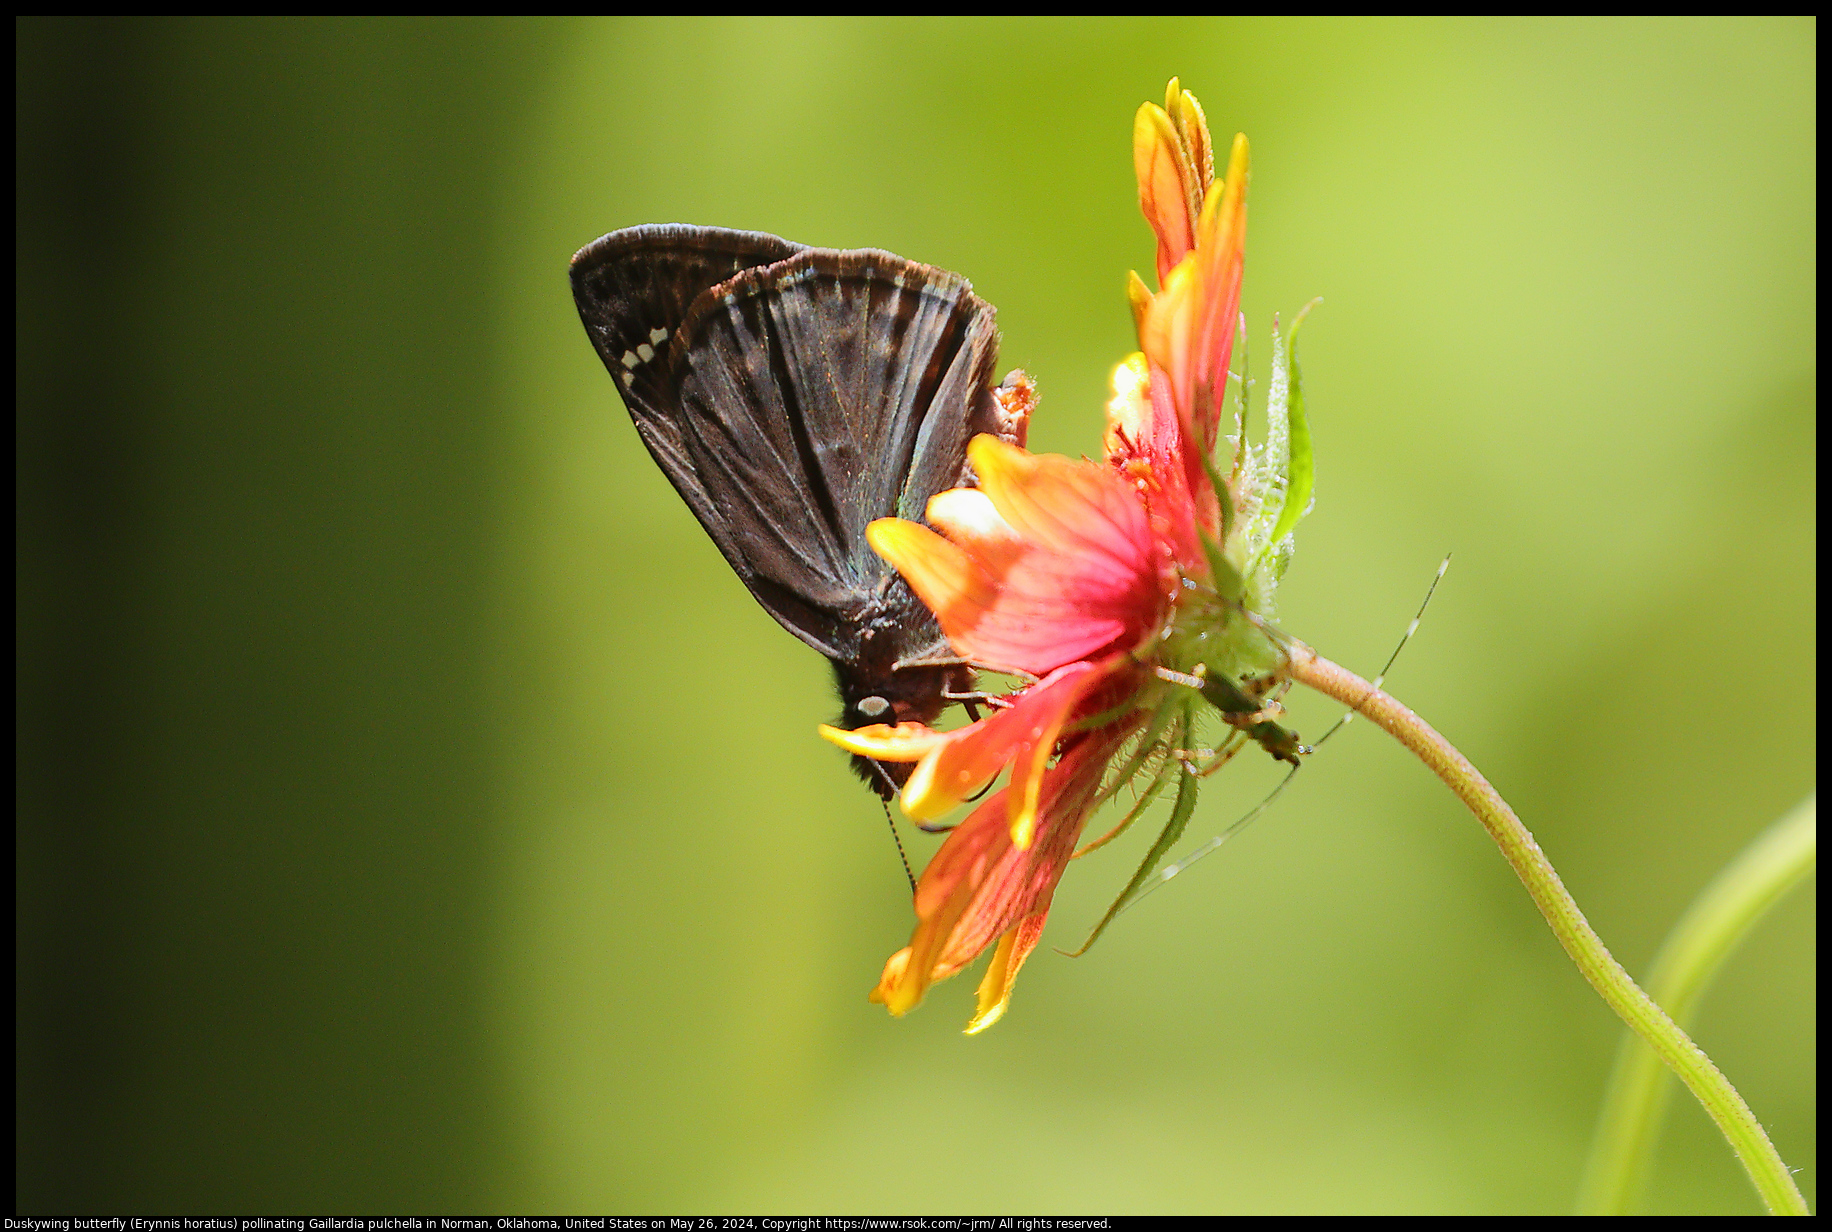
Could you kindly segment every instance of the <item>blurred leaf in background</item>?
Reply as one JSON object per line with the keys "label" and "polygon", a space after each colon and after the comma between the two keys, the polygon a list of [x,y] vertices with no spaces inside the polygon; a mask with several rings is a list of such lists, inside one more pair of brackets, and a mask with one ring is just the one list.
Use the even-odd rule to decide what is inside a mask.
{"label": "blurred leaf in background", "polygon": [[[1038,954],[998,1029],[962,1039],[972,980],[941,986],[917,1015],[893,1022],[864,997],[909,926],[908,892],[875,806],[813,729],[835,709],[824,666],[758,609],[645,454],[571,307],[566,258],[604,231],[657,220],[762,229],[815,245],[880,247],[964,273],[1000,311],[1004,359],[1041,382],[1034,448],[1094,452],[1110,368],[1133,346],[1123,276],[1152,258],[1130,177],[1131,114],[1179,74],[1221,133],[1249,132],[1256,157],[1244,305],[1262,378],[1273,316],[1322,295],[1303,342],[1319,498],[1280,598],[1283,625],[1350,667],[1377,668],[1447,549],[1457,561],[1390,687],[1463,747],[1517,806],[1619,957],[1639,971],[1693,892],[1815,780],[1816,23],[1810,21],[1207,21],[18,22],[18,1206],[27,1209],[1240,1212],[1561,1212],[1569,1207],[1617,1033],[1468,815],[1377,731],[1352,726],[1254,828],[1126,918],[1083,960]],[[1707,1001],[1698,1034],[1815,1193],[1813,901],[1804,893],[1764,924]],[[1697,1107],[1676,1102],[1650,1204],[1659,1213],[1753,1213],[1755,1196]],[[1088,859],[1058,895],[1052,939],[1069,945],[1124,880],[1137,847]],[[1204,793],[1192,844],[1252,806],[1277,771],[1242,759]],[[1334,711],[1297,698],[1298,730],[1319,733]]]}

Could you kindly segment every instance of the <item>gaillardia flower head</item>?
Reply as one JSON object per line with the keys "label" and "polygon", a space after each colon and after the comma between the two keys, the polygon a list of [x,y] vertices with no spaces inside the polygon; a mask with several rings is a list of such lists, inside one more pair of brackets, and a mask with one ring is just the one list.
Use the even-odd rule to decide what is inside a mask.
{"label": "gaillardia flower head", "polygon": [[[1121,901],[1139,886],[1189,818],[1196,779],[1251,739],[1294,763],[1302,746],[1273,720],[1281,654],[1264,616],[1311,483],[1309,445],[1286,336],[1276,339],[1266,445],[1247,446],[1244,391],[1236,384],[1234,428],[1223,463],[1216,456],[1238,315],[1248,162],[1245,137],[1235,138],[1224,179],[1215,182],[1202,109],[1173,79],[1164,109],[1146,103],[1134,124],[1140,204],[1158,239],[1156,295],[1133,274],[1131,296],[1142,350],[1116,368],[1103,462],[1034,454],[983,435],[968,450],[980,487],[942,492],[927,505],[928,523],[883,518],[869,527],[870,542],[931,608],[963,662],[1027,680],[975,723],[945,733],[914,723],[822,732],[846,749],[875,759],[916,763],[899,797],[904,811],[919,822],[935,822],[1009,770],[1008,781],[953,829],[919,880],[912,942],[888,961],[873,997],[899,1016],[917,1004],[931,983],[956,973],[996,942],[969,1033],[990,1025],[1004,1013],[1017,972],[1039,939],[1058,882],[1095,807],[1137,776],[1149,780],[1116,834],[1169,785],[1178,787],[1170,823]],[[1219,710],[1224,738],[1215,749],[1199,749],[1197,725],[1208,708]]]}

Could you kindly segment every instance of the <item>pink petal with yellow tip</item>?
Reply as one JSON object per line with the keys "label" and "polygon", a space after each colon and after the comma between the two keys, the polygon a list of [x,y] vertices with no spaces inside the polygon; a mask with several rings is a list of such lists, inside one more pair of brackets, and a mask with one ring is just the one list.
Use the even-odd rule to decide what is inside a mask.
{"label": "pink petal with yellow tip", "polygon": [[1125,662],[1125,655],[1117,655],[1101,663],[1080,662],[1063,668],[1025,695],[1006,716],[1023,716],[1017,725],[1022,733],[1011,761],[1012,774],[1007,797],[1011,840],[1019,849],[1030,847],[1034,836],[1045,769],[1068,718],[1088,695]]}
{"label": "pink petal with yellow tip", "polygon": [[1032,455],[982,435],[970,443],[970,456],[981,476],[982,490],[1012,529],[1031,546],[1066,557],[1065,572],[1082,575],[1081,590],[1127,589],[1137,571],[1150,563],[1149,525],[1134,493],[1106,467],[1084,460],[1073,460],[1054,455]]}
{"label": "pink petal with yellow tip", "polygon": [[932,502],[951,539],[907,520],[881,519],[867,529],[872,547],[901,573],[936,616],[957,651],[978,664],[1041,676],[1063,665],[1117,647],[1130,648],[1155,632],[1164,604],[1151,525],[1136,493],[1106,466],[1028,452],[983,435],[970,442],[969,453],[982,484],[979,493],[948,493]]}
{"label": "pink petal with yellow tip", "polygon": [[954,975],[996,939],[1030,916],[1045,914],[1095,796],[1107,761],[1136,727],[1125,725],[1078,739],[1048,773],[1041,803],[1037,840],[1027,851],[1011,842],[1004,791],[985,800],[946,840],[922,875],[914,901],[919,921],[908,948],[891,957],[871,998],[899,1016],[919,1003],[931,982]]}
{"label": "pink petal with yellow tip", "polygon": [[978,489],[963,488],[944,491],[931,498],[925,511],[928,520],[956,543],[971,543],[982,558],[996,558],[1003,554],[1015,555],[1024,549],[1025,542],[1015,529],[1002,517],[985,492]]}
{"label": "pink petal with yellow tip", "polygon": [[894,1016],[902,1016],[920,1000],[921,990],[917,991],[913,1000],[904,993],[905,979],[913,952],[912,947],[905,947],[892,955],[886,962],[878,984],[867,998],[872,1002],[886,1005]]}
{"label": "pink petal with yellow tip", "polygon": [[1197,335],[1201,310],[1203,286],[1197,263],[1201,255],[1199,249],[1169,273],[1161,293],[1155,297],[1140,333],[1140,346],[1152,364],[1170,376],[1178,408],[1190,407],[1195,368],[1193,340]]}
{"label": "pink petal with yellow tip", "polygon": [[1014,784],[1020,784],[1019,765],[1029,776],[1029,785],[1022,785],[1009,798],[1028,801],[1029,816],[1034,816],[1036,797],[1035,779],[1041,774],[1042,764],[1032,752],[1038,749],[1044,762],[1053,750],[1067,715],[1092,686],[1098,685],[1111,668],[1078,661],[1063,667],[1016,697],[1013,705],[945,736],[922,761],[906,783],[900,799],[905,813],[922,822],[941,816],[983,787],[1009,764],[1014,765]]}
{"label": "pink petal with yellow tip", "polygon": [[1210,569],[1198,535],[1198,527],[1219,538],[1219,498],[1210,482],[1206,462],[1207,453],[1174,407],[1168,383],[1161,372],[1153,371],[1150,392],[1154,430],[1150,445],[1153,483],[1146,500],[1185,576],[1206,576]]}
{"label": "pink petal with yellow tip", "polygon": [[1192,348],[1198,386],[1205,392],[1197,422],[1204,449],[1213,448],[1225,399],[1229,364],[1237,323],[1244,258],[1247,188],[1250,171],[1250,150],[1245,134],[1235,135],[1225,180],[1211,188],[1199,222],[1197,256],[1200,271],[1202,308]]}

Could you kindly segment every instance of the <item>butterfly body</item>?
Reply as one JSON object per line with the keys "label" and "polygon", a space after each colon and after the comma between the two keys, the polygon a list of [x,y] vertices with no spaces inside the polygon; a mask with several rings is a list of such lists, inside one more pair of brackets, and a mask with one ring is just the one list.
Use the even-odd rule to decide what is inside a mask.
{"label": "butterfly body", "polygon": [[[1021,443],[1031,395],[1026,378],[993,387],[997,340],[994,311],[957,275],[880,251],[813,249],[762,233],[665,224],[617,231],[580,250],[570,266],[575,299],[589,337],[616,382],[646,447],[747,588],[782,625],[832,662],[844,707],[840,725],[934,721],[953,695],[971,687],[971,671],[956,661],[933,615],[865,541],[866,525],[881,516],[921,520],[931,495],[973,482],[965,445],[979,431]],[[909,767],[855,759],[855,768],[882,795],[889,795]]]}

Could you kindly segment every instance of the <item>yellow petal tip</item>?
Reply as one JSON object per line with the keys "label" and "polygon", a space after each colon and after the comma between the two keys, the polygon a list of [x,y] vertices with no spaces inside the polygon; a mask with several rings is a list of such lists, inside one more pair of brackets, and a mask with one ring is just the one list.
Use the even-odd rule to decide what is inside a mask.
{"label": "yellow petal tip", "polygon": [[974,1015],[962,1033],[969,1036],[975,1035],[989,1028],[998,1022],[1004,1015],[1006,1008],[1006,1002],[1001,1002],[987,1011]]}
{"label": "yellow petal tip", "polygon": [[881,761],[917,762],[944,737],[921,724],[908,722],[895,725],[875,724],[855,729],[842,729],[824,723],[818,726],[821,737],[851,753]]}

